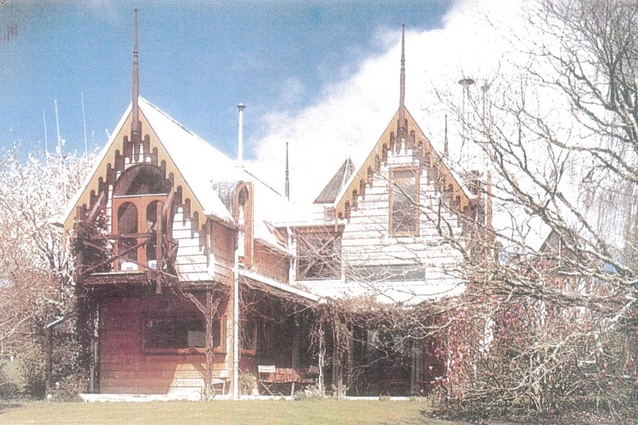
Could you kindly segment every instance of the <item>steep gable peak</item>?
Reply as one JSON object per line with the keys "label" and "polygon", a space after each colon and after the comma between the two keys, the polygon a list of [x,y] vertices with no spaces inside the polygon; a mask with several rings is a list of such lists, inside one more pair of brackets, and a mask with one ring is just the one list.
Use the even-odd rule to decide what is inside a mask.
{"label": "steep gable peak", "polygon": [[[446,191],[451,191],[452,198],[457,205],[458,210],[463,211],[470,205],[470,196],[456,175],[448,166],[441,155],[435,150],[430,142],[405,106],[405,25],[402,26],[399,96],[399,107],[383,133],[364,160],[352,175],[349,181],[341,186],[340,191],[330,209],[334,209],[334,217],[337,220],[341,218],[348,218],[350,209],[356,207],[359,196],[364,196],[366,187],[375,173],[379,172],[381,166],[387,162],[388,152],[393,151],[411,151],[413,155],[420,158],[420,162],[436,170]],[[332,181],[327,186],[331,185]]]}
{"label": "steep gable peak", "polygon": [[354,165],[349,157],[340,167],[329,182],[320,193],[313,203],[318,204],[330,204],[334,203],[344,187],[350,179],[355,170]]}

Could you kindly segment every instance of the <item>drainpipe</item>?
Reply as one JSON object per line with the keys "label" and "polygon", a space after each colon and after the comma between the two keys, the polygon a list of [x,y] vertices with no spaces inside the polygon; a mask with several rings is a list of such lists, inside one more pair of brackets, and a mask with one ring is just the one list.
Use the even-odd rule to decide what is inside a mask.
{"label": "drainpipe", "polygon": [[[233,351],[233,400],[239,400],[239,374],[240,358],[239,335],[239,322],[240,318],[239,309],[239,261],[240,253],[239,228],[235,238],[234,264],[233,267]],[[238,152],[237,163],[239,167],[243,167],[243,111],[246,106],[240,102],[237,106],[239,114],[238,125]]]}

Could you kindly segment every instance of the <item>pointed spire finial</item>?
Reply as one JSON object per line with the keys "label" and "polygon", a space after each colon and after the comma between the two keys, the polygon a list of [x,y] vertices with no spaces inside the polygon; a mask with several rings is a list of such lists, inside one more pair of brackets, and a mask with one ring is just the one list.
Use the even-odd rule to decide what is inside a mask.
{"label": "pointed spire finial", "polygon": [[401,58],[400,81],[400,107],[402,108],[404,107],[405,93],[405,24],[402,25]]}
{"label": "pointed spire finial", "polygon": [[401,54],[400,82],[400,88],[399,111],[399,119],[397,132],[399,137],[405,137],[407,133],[405,114],[405,107],[404,103],[405,97],[405,24],[403,24],[402,27]]}
{"label": "pointed spire finial", "polygon": [[138,103],[139,94],[140,90],[139,85],[139,61],[138,38],[138,10],[137,7],[134,11],[134,42],[133,57],[132,80],[132,121],[131,125],[132,139],[140,136],[139,110]]}

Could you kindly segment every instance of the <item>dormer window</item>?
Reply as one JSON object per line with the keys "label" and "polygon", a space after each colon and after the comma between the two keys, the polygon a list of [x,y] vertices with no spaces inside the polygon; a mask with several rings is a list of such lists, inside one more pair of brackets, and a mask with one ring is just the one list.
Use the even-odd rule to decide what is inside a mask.
{"label": "dormer window", "polygon": [[140,271],[157,268],[156,239],[156,233],[163,206],[171,189],[171,183],[164,176],[164,171],[157,167],[145,164],[129,168],[119,178],[114,189],[113,198],[113,232],[116,238],[116,253],[118,257],[114,265],[114,271]]}
{"label": "dormer window", "polygon": [[391,169],[390,180],[390,192],[389,207],[390,211],[389,218],[390,236],[416,236],[419,232],[419,191],[418,170],[410,168]]}

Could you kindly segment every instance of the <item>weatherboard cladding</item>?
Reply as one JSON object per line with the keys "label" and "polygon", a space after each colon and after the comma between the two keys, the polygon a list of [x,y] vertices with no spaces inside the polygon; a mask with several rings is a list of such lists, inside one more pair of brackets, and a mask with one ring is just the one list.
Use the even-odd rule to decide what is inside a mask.
{"label": "weatherboard cladding", "polygon": [[[99,385],[101,394],[171,394],[195,392],[199,395],[203,386],[205,359],[204,354],[196,354],[182,355],[178,354],[146,355],[139,349],[142,345],[142,323],[144,319],[156,317],[161,318],[162,304],[169,303],[173,314],[197,317],[199,312],[192,303],[179,297],[166,298],[152,297],[135,298],[131,297],[110,297],[102,300],[100,304],[100,342],[99,346],[100,368]],[[226,367],[226,354],[220,353],[213,356],[213,368],[216,373]]]}
{"label": "weatherboard cladding", "polygon": [[[251,181],[253,185],[254,215],[254,236],[265,248],[269,246],[278,250],[286,249],[263,221],[290,224],[292,215],[287,200],[269,186],[141,97],[139,103],[143,133],[150,135],[152,149],[158,149],[158,161],[167,161],[167,172],[174,173],[175,186],[182,186],[184,200],[191,199],[189,210],[176,212],[172,233],[179,241],[177,264],[182,279],[186,281],[208,281],[215,280],[229,282],[232,277],[232,246],[221,253],[207,253],[204,223],[199,215],[209,217],[227,229],[217,228],[212,236],[212,244],[217,247],[234,238],[234,204],[230,202],[234,189],[243,181]],[[442,242],[429,217],[421,216],[421,237],[416,241],[402,245],[401,241],[387,238],[388,226],[388,166],[385,164],[375,172],[372,186],[368,187],[364,196],[359,195],[343,236],[343,256],[354,266],[369,264],[398,264],[412,261],[405,252],[417,252],[417,260],[428,269],[423,281],[385,282],[372,291],[388,291],[382,298],[412,302],[455,292],[462,282],[450,272],[457,259],[453,251]],[[368,181],[366,162],[356,171],[351,161],[347,160],[328,183],[317,200],[339,207],[350,198],[351,187],[360,188],[358,181],[363,177]],[[130,106],[118,126],[117,131],[100,155],[92,175],[74,200],[74,204],[90,204],[88,195],[98,176],[103,174],[127,132],[131,111]],[[325,296],[359,295],[367,293],[360,284],[336,281],[320,287],[314,284],[307,288]],[[389,142],[390,134],[398,119],[397,113],[383,135],[371,150],[367,161],[381,155],[383,144]],[[437,201],[440,195],[429,180],[427,174],[421,173],[423,202]],[[443,174],[457,186],[454,190],[469,203],[469,198],[455,176],[441,163]],[[416,138],[425,143],[428,153],[434,158],[438,158],[407,110],[409,128],[418,128]],[[415,158],[390,153],[388,164],[401,165],[412,164]],[[284,280],[283,263],[263,270],[267,275]],[[450,213],[446,219],[456,227],[460,227],[457,214]],[[268,258],[267,251],[260,251],[262,259]],[[74,205],[69,211],[70,218],[73,214]]]}
{"label": "weatherboard cladding", "polygon": [[[383,148],[385,144],[389,149],[392,138],[397,132],[401,109],[399,108],[376,143],[361,161],[347,183],[343,185],[333,205],[337,215],[345,216],[345,202],[354,202],[353,193],[360,193],[361,182],[367,181],[369,168],[375,170],[378,162],[383,156]],[[464,208],[468,207],[473,197],[461,182],[459,177],[445,162],[442,157],[433,147],[407,108],[403,108],[407,125],[408,134],[413,133],[415,145],[421,144],[421,149],[424,157],[429,156],[433,165],[438,167],[442,180],[453,187],[453,198],[459,197],[459,210],[463,211]]]}
{"label": "weatherboard cladding", "polygon": [[[363,296],[382,303],[398,303],[410,305],[460,294],[465,287],[458,270],[462,260],[460,253],[451,246],[439,232],[434,217],[440,213],[442,220],[449,224],[453,234],[458,235],[463,232],[462,219],[458,211],[448,208],[439,209],[439,202],[443,195],[430,178],[426,167],[420,168],[419,201],[421,213],[419,219],[419,236],[391,237],[389,232],[390,172],[393,166],[404,166],[408,163],[420,167],[420,163],[414,161],[412,151],[403,149],[400,153],[388,152],[387,163],[383,163],[366,189],[365,196],[359,196],[356,208],[352,209],[350,217],[342,226],[341,246],[344,269],[341,279],[321,281],[304,281],[303,286],[309,291],[325,297],[336,298]],[[392,275],[392,270],[398,270],[406,275]]]}

